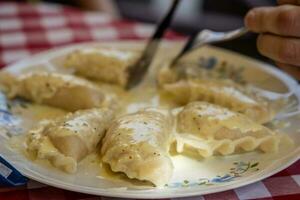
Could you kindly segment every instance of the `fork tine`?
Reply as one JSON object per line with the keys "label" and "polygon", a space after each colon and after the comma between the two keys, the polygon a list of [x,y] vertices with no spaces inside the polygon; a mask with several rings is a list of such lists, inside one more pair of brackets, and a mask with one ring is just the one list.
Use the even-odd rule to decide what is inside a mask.
{"label": "fork tine", "polygon": [[[193,51],[193,50],[202,46],[205,44],[213,44],[219,42],[231,40],[235,39],[247,33],[249,31],[245,28],[244,27],[228,32],[216,32],[209,30],[203,30],[196,34],[189,37],[189,38],[185,45],[178,55],[175,57],[171,63],[171,67],[175,65],[178,60],[185,54],[188,52]],[[211,37],[214,36],[214,38]]]}
{"label": "fork tine", "polygon": [[181,51],[178,54],[172,61],[170,65],[172,67],[178,60],[180,58],[188,51],[191,49],[194,44],[195,41],[198,35],[199,34],[194,34],[190,36],[188,40],[185,44]]}
{"label": "fork tine", "polygon": [[[233,40],[240,37],[249,32],[249,30],[244,27],[238,29],[226,32],[216,32],[209,30],[204,30],[199,33],[199,36],[195,42],[195,43],[191,50],[192,50],[201,46],[204,44],[214,44],[214,43],[226,41]],[[215,36],[215,38],[209,38],[209,36]]]}

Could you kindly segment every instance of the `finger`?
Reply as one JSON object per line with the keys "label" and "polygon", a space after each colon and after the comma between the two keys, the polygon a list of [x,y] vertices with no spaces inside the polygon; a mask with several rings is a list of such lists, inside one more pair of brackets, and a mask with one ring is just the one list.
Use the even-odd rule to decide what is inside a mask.
{"label": "finger", "polygon": [[276,65],[298,80],[300,80],[300,66],[296,66],[282,63],[278,62],[276,62]]}
{"label": "finger", "polygon": [[253,9],[246,14],[245,21],[245,25],[248,29],[252,31],[261,33],[266,32],[273,33],[278,35],[291,36],[296,36],[294,37],[300,36],[300,6],[288,5],[281,5],[283,6],[271,7],[262,7]]}
{"label": "finger", "polygon": [[298,5],[300,4],[300,0],[279,0],[277,1],[279,5],[287,4],[291,4]]}
{"label": "finger", "polygon": [[280,36],[269,34],[260,34],[257,40],[257,46],[258,50],[261,54],[279,62],[294,65],[299,65],[300,63],[300,39],[282,37]]}

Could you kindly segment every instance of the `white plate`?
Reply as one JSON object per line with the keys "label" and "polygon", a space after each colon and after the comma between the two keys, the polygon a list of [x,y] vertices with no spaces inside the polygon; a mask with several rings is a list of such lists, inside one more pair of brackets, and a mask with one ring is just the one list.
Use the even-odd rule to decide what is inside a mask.
{"label": "white plate", "polygon": [[[47,167],[30,161],[8,145],[7,141],[9,138],[3,129],[0,129],[0,154],[19,170],[23,174],[30,178],[43,183],[60,188],[84,193],[114,197],[135,198],[168,198],[194,196],[223,191],[243,186],[260,180],[270,176],[284,169],[299,159],[300,155],[300,149],[299,116],[294,116],[287,118],[282,115],[281,117],[291,125],[281,130],[287,134],[294,140],[295,144],[293,147],[282,147],[278,153],[268,154],[264,154],[257,152],[248,153],[223,157],[217,156],[210,158],[197,160],[179,155],[173,157],[175,168],[174,175],[168,186],[161,188],[144,188],[136,186],[129,182],[123,181],[113,181],[98,177],[101,173],[97,164],[92,164],[86,165],[89,158],[83,161],[79,166],[78,174],[70,175],[66,174],[51,167]],[[241,55],[217,48],[206,47],[197,52],[211,61],[219,63],[225,61],[234,67],[244,67],[243,76],[245,80],[263,88],[269,89],[282,95],[293,92],[292,98],[294,98],[295,104],[291,107],[289,112],[293,112],[299,107],[300,91],[297,82],[288,75],[273,67]],[[63,55],[72,50],[92,45],[101,45],[126,48],[140,48],[144,45],[135,41],[129,42],[106,43],[96,44],[95,43],[75,45],[48,51],[31,57],[11,65],[5,69],[11,72],[16,73],[26,70],[30,66],[37,66],[41,65],[46,66],[50,70],[54,70],[53,66],[48,62]],[[166,42],[158,53],[156,63],[162,62],[162,58],[174,55],[180,44]],[[14,118],[8,118],[0,109],[0,128],[8,128],[12,123],[16,122]],[[1,104],[0,108],[5,109],[5,105]]]}

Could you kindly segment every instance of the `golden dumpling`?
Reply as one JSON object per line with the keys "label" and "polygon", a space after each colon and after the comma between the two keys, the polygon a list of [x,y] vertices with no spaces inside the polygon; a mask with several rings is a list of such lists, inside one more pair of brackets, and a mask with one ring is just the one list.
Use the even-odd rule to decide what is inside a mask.
{"label": "golden dumpling", "polygon": [[27,150],[36,154],[36,158],[49,160],[54,166],[70,173],[74,173],[77,167],[77,163],[95,150],[96,146],[104,135],[114,115],[112,110],[105,108],[101,108],[97,109],[91,109],[78,111],[52,121],[47,122],[30,131],[27,136]]}
{"label": "golden dumpling", "polygon": [[237,150],[241,149],[245,151],[252,151],[256,149],[260,149],[264,152],[277,152],[281,140],[289,140],[289,138],[285,137],[281,134],[279,134],[255,122],[243,114],[237,113],[226,108],[205,102],[192,102],[182,108],[175,110],[177,117],[177,149],[179,152],[183,151],[184,145],[197,149],[198,153],[204,157],[211,156],[215,153],[219,153],[223,155],[234,154]]}
{"label": "golden dumpling", "polygon": [[276,113],[271,104],[265,99],[243,89],[236,84],[230,81],[222,80],[204,79],[198,80],[182,80],[178,82],[163,85],[163,89],[168,93],[169,93],[174,100],[183,105],[195,101],[205,101],[223,106],[228,108],[236,112],[242,113],[246,115],[253,120],[259,123],[265,123],[271,121],[274,117]]}
{"label": "golden dumpling", "polygon": [[39,104],[44,104],[68,110],[73,111],[81,109],[85,109],[102,106],[106,101],[108,99],[106,95],[102,92],[100,88],[92,83],[86,80],[70,75],[56,73],[42,72],[32,72],[30,73],[22,74],[18,76],[13,76],[9,74],[2,74],[2,77],[0,81],[5,87],[7,93],[10,98],[21,97]]}
{"label": "golden dumpling", "polygon": [[128,80],[129,67],[135,63],[139,56],[138,52],[113,49],[95,48],[87,48],[85,49],[77,50],[67,55],[63,65],[68,68],[74,69],[76,74],[104,82],[116,84],[121,86],[125,86]]}
{"label": "golden dumpling", "polygon": [[168,152],[171,141],[171,130],[172,126],[171,119],[168,112],[153,108],[149,108],[138,112],[123,116],[118,119],[110,126],[104,139],[103,140],[102,153],[103,157],[102,158],[104,162],[109,164],[111,168],[114,172],[123,172],[130,178],[135,178],[139,180],[145,180],[151,182],[158,187],[168,183],[172,175],[173,169],[173,165]]}

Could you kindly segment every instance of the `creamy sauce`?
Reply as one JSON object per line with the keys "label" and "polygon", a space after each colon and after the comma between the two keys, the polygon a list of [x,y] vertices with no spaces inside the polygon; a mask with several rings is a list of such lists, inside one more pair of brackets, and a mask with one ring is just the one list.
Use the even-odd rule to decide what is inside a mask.
{"label": "creamy sauce", "polygon": [[134,143],[139,143],[145,141],[147,141],[147,143],[152,144],[154,147],[158,142],[156,137],[153,137],[153,132],[159,132],[161,131],[161,127],[157,125],[159,124],[153,123],[147,123],[147,126],[144,125],[146,124],[142,121],[135,121],[137,122],[124,123],[120,123],[122,124],[118,127],[121,129],[129,130],[132,134],[132,139]]}
{"label": "creamy sauce", "polygon": [[22,104],[17,104],[11,108],[12,113],[22,119],[22,128],[26,131],[30,129],[36,125],[39,121],[53,119],[65,115],[67,112],[63,110],[56,108],[48,106],[36,104],[26,103],[20,103]]}
{"label": "creamy sauce", "polygon": [[230,87],[223,87],[219,90],[218,88],[211,88],[217,92],[223,92],[228,95],[232,96],[236,98],[242,102],[252,104],[257,104],[257,102],[252,99],[239,91],[237,89]]}
{"label": "creamy sauce", "polygon": [[90,49],[85,49],[81,50],[81,53],[85,54],[96,53],[101,54],[105,56],[120,60],[125,61],[126,61],[133,58],[132,57],[135,55],[131,52],[128,52],[122,51],[115,49],[110,49],[92,48],[88,48]]}
{"label": "creamy sauce", "polygon": [[234,116],[236,116],[236,114],[226,109],[218,108],[220,107],[216,108],[215,106],[208,105],[210,104],[205,104],[205,106],[201,106],[201,108],[196,110],[197,114],[202,116],[209,117],[214,119],[223,120],[230,118]]}
{"label": "creamy sauce", "polygon": [[[122,98],[118,98],[118,116],[135,112],[143,108],[152,107],[150,106],[165,108],[172,108],[176,106],[164,95],[160,95],[160,92],[153,85],[147,84],[130,92],[126,92],[119,87],[102,83],[98,83],[101,89],[109,93],[113,93]],[[55,119],[68,113],[64,110],[48,106],[29,103],[17,104],[12,107],[12,112],[16,115],[22,118],[22,126],[24,130],[24,133],[36,126],[39,121]],[[99,156],[95,153],[93,153],[79,163],[78,169],[79,173],[86,173],[90,176],[93,170],[87,171],[85,170],[88,166],[97,164],[99,170],[97,176],[107,178],[111,180],[125,182],[138,186],[150,187],[152,184],[148,182],[134,179],[129,179],[125,174],[112,172],[110,168],[105,164],[100,161],[100,159],[90,159]],[[49,161],[41,159],[34,159],[37,157],[32,152],[28,152],[26,149],[25,134],[20,136],[16,136],[11,138],[9,143],[11,147],[25,156],[29,160],[52,170],[58,170],[51,165]],[[151,142],[149,139],[153,139],[153,137],[144,138],[148,136],[147,134],[135,134],[133,139],[137,141],[147,140],[147,141]],[[44,152],[48,151],[53,153],[53,145],[48,145],[46,140],[43,149]],[[131,127],[123,127],[126,128],[133,128],[138,133],[140,126],[135,126]],[[151,127],[150,129],[155,128],[156,127]],[[156,141],[152,142],[156,143]]]}

